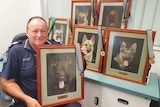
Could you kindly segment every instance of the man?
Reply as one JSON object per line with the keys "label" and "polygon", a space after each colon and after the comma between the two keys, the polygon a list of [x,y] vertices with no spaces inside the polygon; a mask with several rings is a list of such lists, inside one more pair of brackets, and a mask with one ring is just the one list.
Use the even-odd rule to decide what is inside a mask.
{"label": "man", "polygon": [[[46,21],[41,17],[37,16],[30,18],[27,23],[26,30],[26,32],[28,39],[22,41],[10,47],[7,52],[6,60],[4,63],[1,76],[1,84],[4,91],[15,98],[15,102],[14,106],[17,107],[41,107],[41,106],[37,100],[37,90],[36,71],[36,48],[38,45],[45,44],[58,44],[56,45],[60,44],[54,41],[48,40],[47,41],[48,34],[48,30]],[[61,107],[79,107],[78,104],[79,103],[71,103],[69,104],[68,104],[60,106]],[[82,47],[82,51],[85,55],[86,51],[86,47]]]}

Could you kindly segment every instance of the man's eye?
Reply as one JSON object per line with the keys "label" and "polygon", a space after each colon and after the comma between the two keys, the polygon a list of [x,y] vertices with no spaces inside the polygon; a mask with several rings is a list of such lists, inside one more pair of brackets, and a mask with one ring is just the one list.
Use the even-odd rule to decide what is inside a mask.
{"label": "man's eye", "polygon": [[44,33],[44,32],[48,32],[45,30],[44,31],[40,31]]}
{"label": "man's eye", "polygon": [[33,31],[31,32],[37,33],[39,31]]}

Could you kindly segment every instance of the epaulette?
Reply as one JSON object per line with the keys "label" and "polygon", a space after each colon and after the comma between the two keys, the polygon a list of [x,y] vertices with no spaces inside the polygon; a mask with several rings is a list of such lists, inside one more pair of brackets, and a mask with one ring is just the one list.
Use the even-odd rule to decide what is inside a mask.
{"label": "epaulette", "polygon": [[19,41],[12,42],[10,46],[8,47],[10,48],[15,45],[20,44],[21,44],[23,40],[19,40]]}

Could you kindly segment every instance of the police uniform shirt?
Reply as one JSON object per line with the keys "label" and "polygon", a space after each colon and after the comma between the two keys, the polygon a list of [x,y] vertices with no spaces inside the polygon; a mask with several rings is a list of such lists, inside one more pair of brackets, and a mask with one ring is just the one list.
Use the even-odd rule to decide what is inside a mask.
{"label": "police uniform shirt", "polygon": [[[29,43],[28,39],[27,39],[15,44],[8,49],[8,51],[6,55],[6,60],[4,62],[2,72],[2,76],[8,79],[16,79],[16,81],[24,92],[28,95],[34,98],[37,98],[37,87],[36,70],[36,54],[34,50],[31,47]],[[57,42],[48,40],[47,39],[46,44],[58,44]]]}

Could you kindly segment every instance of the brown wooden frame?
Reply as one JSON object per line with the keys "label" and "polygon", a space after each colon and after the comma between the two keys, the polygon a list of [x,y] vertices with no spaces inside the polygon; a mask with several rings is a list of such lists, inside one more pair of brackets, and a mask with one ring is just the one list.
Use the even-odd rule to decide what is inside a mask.
{"label": "brown wooden frame", "polygon": [[[78,64],[75,53],[76,53],[75,46],[76,45],[41,45],[36,48],[36,55],[37,71],[37,82],[38,100],[42,107],[48,107],[60,105],[77,101],[84,99],[84,76],[79,74],[83,73],[83,71],[80,71],[78,67]],[[57,76],[59,73],[55,72],[58,70],[54,69],[61,63],[62,63],[62,65],[66,67],[68,64],[68,80],[70,84],[68,85],[66,81],[65,84],[63,88],[58,88],[56,81],[58,81]],[[64,88],[68,86],[73,86],[74,87],[66,88],[66,89]],[[84,59],[82,55],[82,63],[84,63]],[[53,87],[49,87],[52,86],[53,84]]]}
{"label": "brown wooden frame", "polygon": [[[100,0],[99,3],[99,8],[98,12],[99,14],[99,18],[98,25],[102,25],[107,27],[122,28],[127,28],[128,20],[128,19],[130,15],[130,9],[132,0],[127,0],[126,9],[124,13],[123,6],[123,0]],[[111,12],[113,16],[113,12],[116,17],[117,15],[116,19],[118,19],[113,21],[115,22],[113,25],[108,23],[110,22],[108,18],[110,17]],[[116,23],[115,27],[114,25]],[[125,18],[126,20],[123,19]],[[112,12],[111,11],[112,9]],[[113,20],[113,17],[112,18]],[[108,22],[107,20],[108,19]]]}
{"label": "brown wooden frame", "polygon": [[[103,74],[119,78],[142,84],[145,84],[147,80],[148,73],[150,68],[148,52],[147,32],[146,30],[136,30],[116,28],[109,28],[106,35],[108,35],[106,40],[105,50],[105,54],[103,67]],[[124,60],[124,62],[123,61],[122,55],[120,52],[120,50],[124,50],[121,52],[128,52],[129,54],[129,51],[126,51],[127,48],[133,49],[137,50],[135,52],[135,54],[131,62],[128,61],[128,66],[127,64]],[[154,40],[156,31],[153,31],[152,35],[152,39]],[[123,45],[120,44],[124,43],[129,44],[126,48],[124,45]],[[125,48],[126,49],[120,48],[120,46],[124,46]],[[122,62],[123,62],[123,65],[122,67],[122,63],[119,64],[118,62]],[[134,46],[134,47],[134,48],[132,47],[130,46]],[[137,47],[135,48],[135,45]],[[126,67],[124,67],[125,64]],[[136,45],[135,44],[133,43],[136,43]]]}
{"label": "brown wooden frame", "polygon": [[[72,22],[71,20],[71,26],[75,25],[73,24],[79,24],[75,21],[77,20],[77,15],[76,17],[78,11],[78,13],[81,12],[82,12],[82,9],[84,13],[85,12],[89,9],[87,6],[91,6],[91,0],[72,0],[71,7],[71,18]],[[97,0],[93,0],[94,2],[93,11],[93,15],[90,10],[90,13],[88,13],[88,19],[87,17],[88,21],[88,24],[86,25],[95,25],[95,22],[96,18],[95,20],[96,12],[97,4]],[[80,9],[81,11],[76,10],[78,9],[76,8]],[[82,8],[80,8],[81,5]],[[78,7],[79,5],[79,8]]]}
{"label": "brown wooden frame", "polygon": [[[70,19],[64,18],[54,18],[56,19],[55,22],[54,26],[51,32],[48,36],[48,39],[54,39],[52,37],[53,31],[55,28],[55,26],[58,26],[60,28],[59,26],[62,26],[63,28],[62,27],[64,35],[63,36],[63,42],[60,44],[65,44],[66,45],[70,44],[71,40],[71,33],[70,22],[71,24]],[[48,28],[50,28],[51,20],[51,18],[49,18],[48,21]]]}
{"label": "brown wooden frame", "polygon": [[[98,26],[91,26],[77,25],[77,24],[73,26],[73,38],[72,36],[73,40],[72,39],[74,45],[76,43],[81,43],[79,44],[83,45],[82,42],[85,34],[87,37],[87,38],[91,40],[91,39],[94,35],[95,38],[93,54],[92,61],[87,61],[86,59],[87,63],[87,67],[86,69],[97,72],[101,72],[102,63],[103,57],[101,54],[101,48],[102,50],[101,46],[100,42],[101,42],[99,39],[98,34]],[[105,31],[106,27],[102,27],[102,44],[103,45],[105,38]]]}

